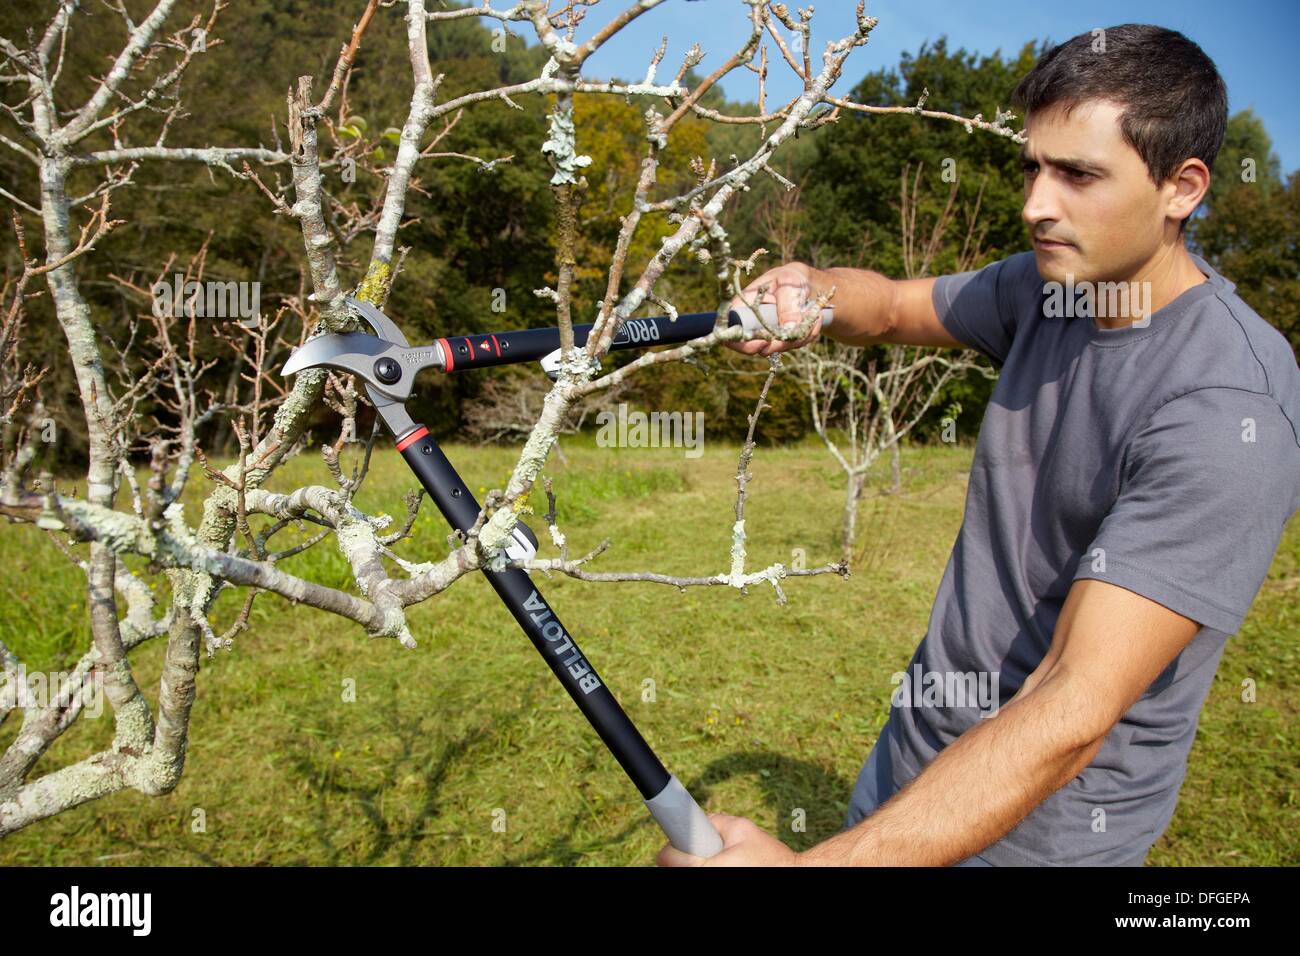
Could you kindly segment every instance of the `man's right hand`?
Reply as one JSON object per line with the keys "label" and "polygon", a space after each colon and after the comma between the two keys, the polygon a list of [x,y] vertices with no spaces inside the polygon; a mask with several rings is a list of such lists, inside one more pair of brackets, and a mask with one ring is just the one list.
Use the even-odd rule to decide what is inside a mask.
{"label": "man's right hand", "polygon": [[[791,261],[766,272],[745,287],[743,302],[754,302],[757,288],[767,285],[766,292],[753,304],[776,303],[779,326],[797,325],[803,320],[802,306],[813,301],[822,288],[823,273],[803,263]],[[791,341],[756,339],[748,341],[730,341],[725,343],[728,347],[745,354],[766,356],[802,347],[815,340],[820,333],[822,321],[820,316],[814,321],[809,335],[801,340]],[[729,308],[734,308],[743,301],[738,297],[730,303]]]}

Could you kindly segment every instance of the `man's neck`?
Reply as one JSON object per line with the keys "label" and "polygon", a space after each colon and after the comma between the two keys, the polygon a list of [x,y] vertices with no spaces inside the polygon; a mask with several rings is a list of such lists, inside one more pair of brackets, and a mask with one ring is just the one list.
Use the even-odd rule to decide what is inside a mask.
{"label": "man's neck", "polygon": [[[1130,284],[1137,283],[1136,288],[1142,289],[1141,300],[1145,306],[1149,300],[1149,311],[1147,317],[1176,299],[1185,291],[1209,280],[1191,258],[1184,244],[1180,242],[1160,252],[1132,277],[1128,280]],[[1110,329],[1121,328],[1139,320],[1143,316],[1133,315],[1110,316],[1098,315],[1094,320],[1097,327]],[[1146,288],[1149,283],[1150,299],[1146,299]]]}

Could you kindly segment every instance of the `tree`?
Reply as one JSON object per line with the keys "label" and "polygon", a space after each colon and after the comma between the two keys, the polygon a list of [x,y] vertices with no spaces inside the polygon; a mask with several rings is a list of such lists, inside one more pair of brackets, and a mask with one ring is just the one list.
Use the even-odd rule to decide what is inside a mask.
{"label": "tree", "polygon": [[[849,93],[853,100],[889,111],[877,115],[847,111],[836,124],[808,143],[812,151],[807,169],[794,169],[793,176],[805,184],[802,206],[804,228],[797,257],[817,265],[863,267],[897,278],[907,275],[898,215],[899,178],[906,166],[921,164],[923,178],[917,200],[919,214],[931,223],[940,219],[954,182],[959,206],[971,209],[978,199],[988,262],[1028,248],[1022,214],[1023,194],[1017,140],[1006,135],[975,135],[957,122],[918,123],[909,118],[920,103],[922,115],[983,115],[986,125],[1006,124],[1011,90],[1042,51],[1030,43],[1009,57],[997,51],[984,56],[951,46],[944,36],[910,54],[904,52],[897,67],[880,68],[864,76]],[[910,435],[917,440],[942,439],[943,418],[958,407],[960,422],[978,422],[994,383],[982,375],[950,377]],[[961,268],[955,243],[940,247],[930,268],[930,275],[951,274]]]}
{"label": "tree", "polygon": [[1203,212],[1195,217],[1189,227],[1189,240],[1216,269],[1233,281],[1241,298],[1284,334],[1300,357],[1300,174],[1293,172],[1284,183],[1279,173],[1280,165],[1261,121],[1249,109],[1236,114],[1230,119],[1224,143],[1216,162]]}
{"label": "tree", "polygon": [[[882,453],[889,451],[893,465],[893,492],[900,490],[899,444],[913,430],[951,380],[975,369],[987,378],[997,377],[994,369],[973,350],[967,348],[951,354],[941,349],[897,345],[857,348],[822,339],[790,356],[803,379],[815,430],[847,477],[841,527],[841,560],[851,563],[856,545],[857,509],[870,469]],[[973,267],[985,254],[981,245],[988,226],[980,222],[978,193],[973,207],[965,211],[965,232],[957,249],[948,248],[947,233],[956,220],[957,183],[951,185],[946,205],[928,229],[918,223],[922,164],[918,164],[909,184],[910,167],[903,167],[898,211],[905,278],[925,278],[942,252],[954,256],[959,272]]]}
{"label": "tree", "polygon": [[[69,37],[106,43],[114,31],[90,29],[77,0],[64,0],[21,41],[0,38],[7,133],[0,141],[23,174],[7,180],[3,197],[16,208],[17,266],[4,289],[0,391],[4,395],[0,514],[41,528],[85,573],[93,643],[50,701],[29,692],[21,655],[0,646],[6,678],[0,718],[21,709],[23,726],[0,760],[0,835],[128,787],[153,796],[173,790],[183,772],[200,656],[230,648],[262,591],[352,621],[367,634],[414,646],[405,611],[481,568],[553,569],[589,581],[652,580],[675,587],[771,585],[781,601],[787,577],[845,571],[844,565],[747,570],[743,513],[754,427],[768,390],[761,391],[741,456],[730,563],[721,573],[694,577],[586,570],[594,554],[572,560],[556,525],[559,558],[514,560],[504,551],[571,409],[649,369],[684,360],[748,333],[720,322],[710,334],[596,374],[616,332],[642,308],[672,309],[663,280],[677,257],[691,258],[736,291],[752,257],[738,257],[721,219],[723,210],[798,132],[810,133],[859,105],[829,94],[851,51],[865,43],[876,21],[859,10],[852,33],[827,45],[817,61],[807,51],[810,10],[795,23],[783,5],[757,0],[749,5],[750,34],[740,49],[690,88],[681,81],[699,60],[693,52],[669,82],[658,79],[662,48],[638,83],[588,78],[582,70],[593,51],[660,0],[641,0],[611,17],[588,41],[576,43],[577,27],[592,5],[520,0],[511,6],[429,9],[424,0],[364,5],[317,98],[313,73],[296,74],[267,146],[168,145],[182,126],[181,79],[217,45],[218,0],[186,22],[178,0],[157,0],[137,22],[123,3],[107,5],[120,41],[106,73],[68,62]],[[524,163],[545,162],[553,214],[553,281],[537,290],[535,274],[521,277],[551,309],[561,340],[561,365],[504,489],[490,490],[473,528],[439,560],[414,563],[395,552],[416,517],[421,496],[406,496],[406,523],[386,534],[387,515],[366,515],[353,504],[378,433],[372,429],[359,469],[345,476],[339,456],[365,406],[355,381],[320,368],[304,369],[287,388],[274,372],[291,343],[358,328],[346,294],[384,308],[400,276],[451,278],[398,244],[411,196],[441,190],[439,216],[405,235],[444,238],[487,277],[509,271],[478,244],[495,228],[518,233],[524,224],[498,186]],[[83,288],[83,274],[120,224],[109,204],[143,169],[192,164],[258,202],[301,236],[301,280],[283,281],[274,314],[241,314],[248,327],[214,336],[200,319],[199,283],[210,264],[205,244],[176,278],[181,295],[161,309],[177,259],[159,255],[116,282],[115,291],[138,300],[119,320],[121,335],[106,334]],[[589,192],[578,101],[592,95],[636,100],[642,122],[639,166],[618,230],[587,247],[581,212]],[[85,439],[85,495],[68,493],[44,466],[43,370],[19,362],[38,279],[47,286],[50,316],[65,338]],[[481,62],[487,86],[461,85],[432,69],[431,54],[476,18],[530,27],[542,47],[533,76]],[[801,94],[763,115],[728,116],[703,103],[723,75],[752,64],[768,37],[803,82]],[[349,94],[368,29],[400,28],[405,38],[405,118],[389,127]],[[691,157],[689,180],[658,185],[673,136],[691,130],[696,118],[761,127],[762,141],[739,162]],[[114,739],[107,749],[32,779],[39,758],[76,720],[99,682],[114,714]],[[307,445],[307,430],[323,405],[337,414],[338,438],[320,449],[333,484],[271,491],[279,467]],[[298,577],[277,566],[279,558],[328,541],[341,550],[358,593]],[[167,648],[155,715],[131,672],[130,651],[165,636]],[[530,156],[492,147],[494,125],[527,103],[537,114]],[[591,307],[595,321],[585,345],[574,344],[573,325],[588,256],[609,255]],[[214,415],[227,415],[238,446],[236,461],[220,469],[209,463],[196,436]],[[179,500],[197,463],[210,482],[198,527],[189,527]],[[296,521],[321,528],[311,539],[275,552],[272,539]],[[289,7],[313,29],[312,6],[259,5],[256,16],[278,17]],[[218,600],[228,590],[244,597],[229,623],[218,627]],[[171,602],[161,616],[146,577],[167,576]],[[792,56],[780,29],[802,36],[803,58]],[[382,86],[393,95],[395,63],[381,60]],[[458,231],[468,205],[486,221]],[[234,349],[237,372],[211,358]],[[812,318],[779,336],[806,336]],[[143,461],[149,478],[137,483],[134,467]],[[641,247],[642,226],[659,241]],[[251,221],[227,227],[247,234]],[[128,511],[115,506],[125,488]]]}

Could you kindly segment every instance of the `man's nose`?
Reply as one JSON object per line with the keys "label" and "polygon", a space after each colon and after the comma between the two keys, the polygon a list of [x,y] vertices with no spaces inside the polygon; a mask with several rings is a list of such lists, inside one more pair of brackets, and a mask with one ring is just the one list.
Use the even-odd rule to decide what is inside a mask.
{"label": "man's nose", "polygon": [[1022,213],[1023,220],[1031,226],[1044,221],[1057,221],[1062,219],[1055,190],[1051,183],[1040,173],[1027,188]]}

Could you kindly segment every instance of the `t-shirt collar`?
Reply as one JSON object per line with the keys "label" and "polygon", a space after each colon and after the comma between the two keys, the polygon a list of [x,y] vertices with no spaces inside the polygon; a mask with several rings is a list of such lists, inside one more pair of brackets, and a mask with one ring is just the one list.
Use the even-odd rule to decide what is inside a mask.
{"label": "t-shirt collar", "polygon": [[1182,316],[1197,302],[1207,297],[1231,291],[1236,286],[1216,271],[1199,255],[1188,250],[1189,256],[1208,281],[1197,284],[1185,290],[1174,299],[1150,315],[1147,321],[1140,324],[1132,323],[1116,328],[1099,328],[1092,317],[1081,316],[1077,319],[1084,323],[1090,340],[1104,345],[1123,344],[1151,333]]}

